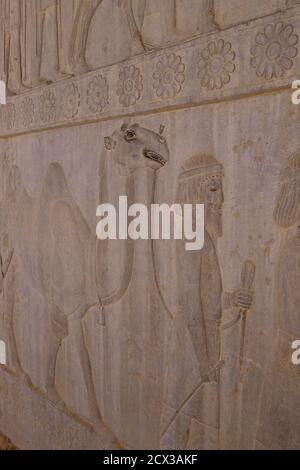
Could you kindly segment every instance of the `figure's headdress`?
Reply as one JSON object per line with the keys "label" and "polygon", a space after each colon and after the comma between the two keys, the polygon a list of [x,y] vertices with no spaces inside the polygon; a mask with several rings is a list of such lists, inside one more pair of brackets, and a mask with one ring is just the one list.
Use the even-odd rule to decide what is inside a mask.
{"label": "figure's headdress", "polygon": [[194,156],[185,161],[182,166],[182,170],[179,175],[179,182],[185,179],[190,178],[196,177],[204,181],[212,177],[223,177],[224,173],[222,164],[217,161],[214,157],[210,155],[203,154]]}
{"label": "figure's headdress", "polygon": [[281,186],[274,213],[274,220],[280,227],[287,228],[293,226],[298,221],[300,213],[300,150],[298,150],[286,162],[281,172],[280,177]]}
{"label": "figure's headdress", "polygon": [[178,192],[177,197],[181,203],[195,203],[195,201],[205,201],[205,182],[213,178],[222,178],[224,175],[223,167],[212,155],[200,154],[190,158],[183,163],[178,179]]}
{"label": "figure's headdress", "polygon": [[299,150],[293,154],[288,160],[280,174],[280,179],[282,183],[289,183],[293,181],[299,181],[300,184],[300,150]]}

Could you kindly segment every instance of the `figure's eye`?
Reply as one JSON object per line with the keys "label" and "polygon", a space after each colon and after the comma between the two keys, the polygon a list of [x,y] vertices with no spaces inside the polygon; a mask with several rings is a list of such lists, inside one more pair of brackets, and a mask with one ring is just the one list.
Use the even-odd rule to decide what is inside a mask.
{"label": "figure's eye", "polygon": [[209,186],[209,191],[212,192],[217,192],[219,188],[220,187],[218,182],[216,181],[212,181]]}
{"label": "figure's eye", "polygon": [[124,139],[128,142],[130,142],[136,140],[136,132],[134,130],[130,129],[130,130],[125,131],[124,135]]}

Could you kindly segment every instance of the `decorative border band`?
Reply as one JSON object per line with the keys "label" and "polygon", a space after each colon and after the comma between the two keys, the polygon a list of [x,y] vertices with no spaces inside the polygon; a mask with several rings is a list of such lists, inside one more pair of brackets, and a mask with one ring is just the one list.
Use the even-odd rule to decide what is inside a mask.
{"label": "decorative border band", "polygon": [[1,107],[0,120],[0,138],[36,131],[100,121],[126,116],[149,113],[231,99],[241,96],[262,93],[289,86],[300,71],[299,37],[300,31],[300,7],[221,32],[208,34],[172,47],[135,57],[127,61],[76,77],[34,89],[20,95],[8,98],[7,105]]}

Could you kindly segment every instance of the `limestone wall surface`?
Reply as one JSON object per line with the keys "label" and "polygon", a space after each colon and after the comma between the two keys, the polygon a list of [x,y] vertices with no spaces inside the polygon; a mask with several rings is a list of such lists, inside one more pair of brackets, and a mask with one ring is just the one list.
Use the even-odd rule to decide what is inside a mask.
{"label": "limestone wall surface", "polygon": [[[0,0],[0,78],[7,83],[8,103],[0,108],[0,338],[6,345],[7,364],[0,367],[0,431],[20,449],[298,449],[300,445],[300,366],[292,364],[292,343],[300,338],[300,131],[299,108],[291,102],[292,81],[300,78],[300,1],[281,0]],[[129,203],[205,204],[205,247],[199,252],[186,252],[183,240],[118,240],[100,241],[96,239],[96,207],[101,203],[115,203],[125,194]]]}

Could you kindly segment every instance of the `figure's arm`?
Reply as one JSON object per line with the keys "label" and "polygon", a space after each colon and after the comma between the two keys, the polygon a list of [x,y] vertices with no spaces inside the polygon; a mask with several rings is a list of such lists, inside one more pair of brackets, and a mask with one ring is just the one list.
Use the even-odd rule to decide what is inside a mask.
{"label": "figure's arm", "polygon": [[241,277],[241,287],[232,293],[224,293],[222,300],[222,306],[223,310],[234,309],[234,308],[238,309],[234,317],[222,326],[222,329],[227,329],[232,326],[236,323],[241,319],[243,314],[247,313],[250,309],[252,305],[253,301],[254,292],[253,291],[253,286],[255,274],[255,267],[254,263],[250,261],[246,261],[244,264]]}
{"label": "figure's arm", "polygon": [[143,44],[141,33],[137,25],[133,10],[132,0],[119,0],[119,5],[123,10],[125,18],[126,18],[131,38],[131,51],[132,55],[134,55],[142,52],[146,49]]}
{"label": "figure's arm", "polygon": [[73,74],[80,73],[88,70],[89,68],[87,64],[85,59],[86,47],[90,25],[93,18],[99,5],[101,4],[102,0],[84,0],[78,5],[76,13],[72,31],[70,48],[69,53],[69,60],[72,67]]}
{"label": "figure's arm", "polygon": [[134,17],[135,15],[137,25],[141,32],[142,29],[146,11],[147,4],[148,0],[132,0],[133,4],[132,5],[133,11]]}

